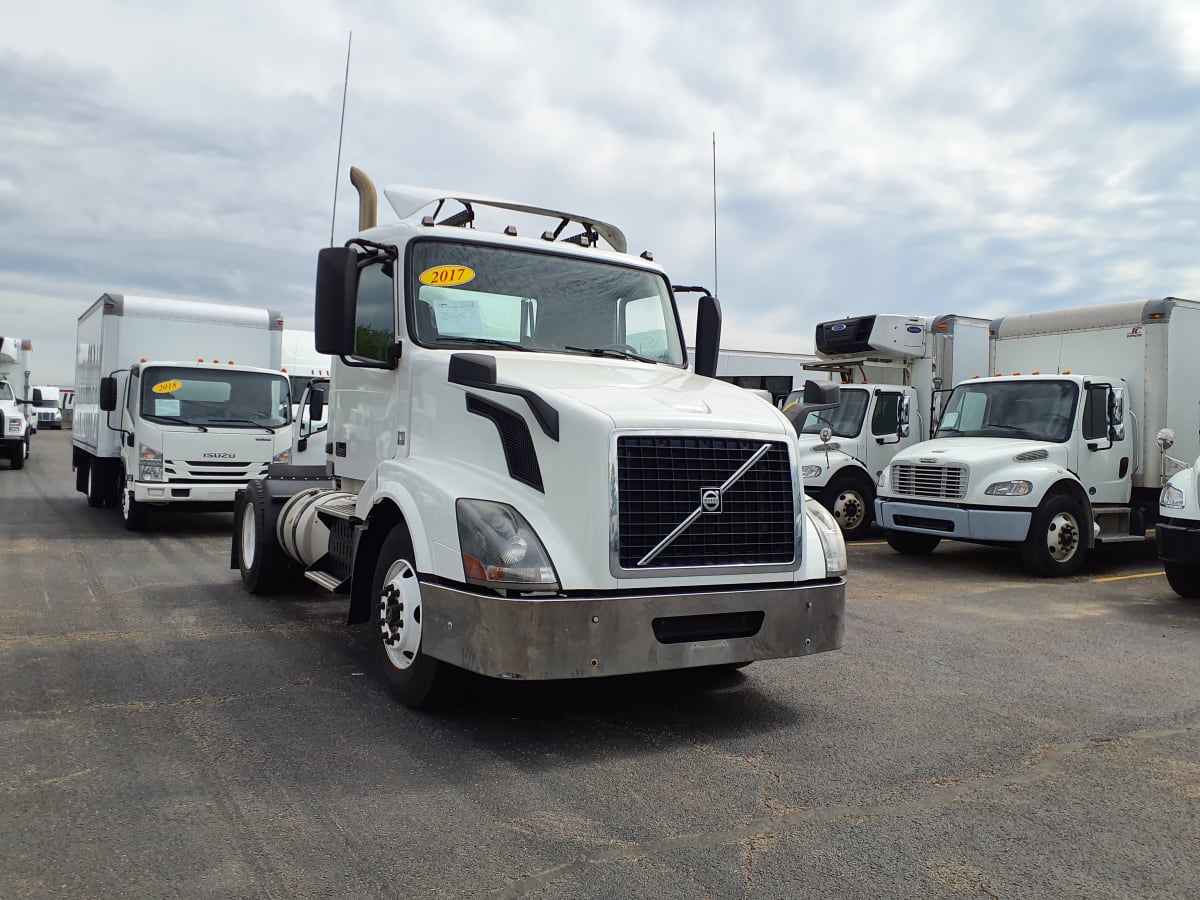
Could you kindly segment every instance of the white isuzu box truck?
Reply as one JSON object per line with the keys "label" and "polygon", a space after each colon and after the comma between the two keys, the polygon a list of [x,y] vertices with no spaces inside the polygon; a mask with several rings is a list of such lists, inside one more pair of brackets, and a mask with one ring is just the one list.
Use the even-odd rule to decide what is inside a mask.
{"label": "white isuzu box truck", "polygon": [[31,341],[25,339],[0,336],[0,430],[0,458],[7,459],[12,469],[22,469],[30,451],[30,436],[34,429],[31,419],[31,388],[29,384]]}
{"label": "white isuzu box truck", "polygon": [[[330,591],[349,595],[349,622],[371,622],[380,669],[401,701],[414,707],[434,703],[457,668],[503,679],[583,678],[696,667],[730,666],[837,649],[842,643],[846,560],[844,540],[828,512],[805,498],[797,464],[795,430],[780,410],[716,379],[720,307],[707,293],[699,301],[694,374],[689,365],[672,286],[650,254],[630,255],[622,231],[597,219],[470,194],[390,186],[384,193],[402,222],[377,226],[375,185],[358,170],[351,171],[360,195],[360,236],[319,254],[316,297],[317,348],[334,355],[329,433],[331,472],[280,466],[242,492],[235,518],[231,563],[251,592],[280,588],[290,568]],[[531,236],[520,236],[508,216],[541,218]],[[832,405],[837,387],[812,386],[812,400]],[[479,227],[475,211],[499,218],[494,231]]]}
{"label": "white isuzu box truck", "polygon": [[[897,455],[881,477],[875,509],[892,547],[900,553],[930,553],[943,538],[1019,547],[1027,565],[1036,573],[1054,577],[1076,572],[1097,542],[1141,541],[1157,517],[1165,456],[1159,433],[1171,423],[1195,421],[1200,368],[1200,302],[1167,298],[1009,316],[992,321],[993,376],[961,382],[945,402],[934,437]],[[1190,431],[1181,448],[1188,459],[1200,451],[1196,432]]]}
{"label": "white isuzu box truck", "polygon": [[175,504],[232,504],[237,490],[266,471],[269,463],[289,460],[292,418],[288,380],[280,370],[282,317],[272,310],[183,300],[104,294],[78,318],[73,462],[77,486],[92,506],[119,505],[127,528],[144,528],[148,510]]}
{"label": "white isuzu box truck", "polygon": [[[834,373],[842,383],[838,408],[810,413],[800,427],[800,461],[806,491],[831,511],[848,539],[864,536],[874,519],[875,484],[896,453],[930,437],[930,426],[939,400],[957,381],[989,372],[989,320],[949,314],[937,317],[881,314],[846,318],[817,324],[814,344],[820,359],[807,369]],[[799,393],[788,402],[799,401]]]}

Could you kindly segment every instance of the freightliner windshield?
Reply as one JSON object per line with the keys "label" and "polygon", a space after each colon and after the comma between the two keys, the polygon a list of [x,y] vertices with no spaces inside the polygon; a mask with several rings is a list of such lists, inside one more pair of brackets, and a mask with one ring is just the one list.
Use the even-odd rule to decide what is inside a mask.
{"label": "freightliner windshield", "polygon": [[244,371],[161,366],[153,366],[140,372],[140,413],[144,417],[157,422],[240,428],[277,428],[291,422],[291,403],[287,378],[282,375]]}
{"label": "freightliner windshield", "polygon": [[[840,393],[839,405],[834,408],[812,412],[808,414],[801,430],[805,434],[819,434],[823,427],[829,427],[834,436],[850,438],[858,435],[862,427],[868,402],[867,391],[843,389]],[[790,394],[788,402],[802,402],[803,392],[799,391]]]}
{"label": "freightliner windshield", "polygon": [[679,366],[686,362],[679,327],[668,284],[661,274],[615,264],[531,251],[439,240],[425,240],[412,243],[409,264],[411,315],[417,341],[424,345],[459,349],[472,346],[633,358]]}
{"label": "freightliner windshield", "polygon": [[1071,435],[1078,396],[1077,384],[1069,381],[1026,381],[968,382],[957,386],[946,403],[934,437],[1007,437],[1064,443]]}

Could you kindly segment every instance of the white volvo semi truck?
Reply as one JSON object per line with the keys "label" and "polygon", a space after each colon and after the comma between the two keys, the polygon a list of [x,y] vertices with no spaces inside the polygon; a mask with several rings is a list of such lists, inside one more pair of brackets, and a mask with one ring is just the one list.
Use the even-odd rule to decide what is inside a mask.
{"label": "white volvo semi truck", "polygon": [[104,294],[78,318],[75,418],[73,428],[73,463],[77,487],[92,506],[119,505],[127,529],[143,529],[150,510],[173,506],[228,508],[247,481],[265,473],[270,463],[290,460],[292,414],[288,381],[280,370],[282,317],[273,310],[174,299]]}
{"label": "white volvo semi truck", "polygon": [[31,421],[31,403],[32,391],[29,382],[32,342],[26,339],[0,336],[0,430],[0,459],[7,459],[12,469],[22,469],[30,451],[30,439],[35,427]]}
{"label": "white volvo semi truck", "polygon": [[[845,318],[817,324],[814,342],[819,360],[808,365],[808,370],[829,372],[843,383],[837,408],[810,413],[800,427],[800,463],[806,491],[830,510],[849,540],[864,536],[874,520],[875,485],[895,454],[930,436],[930,428],[938,403],[957,381],[989,372],[989,320],[955,315],[934,317],[881,314]],[[788,402],[799,402],[799,393]]]}
{"label": "white volvo semi truck", "polygon": [[[1075,574],[1098,543],[1142,540],[1157,518],[1164,477],[1172,474],[1160,433],[1172,423],[1195,420],[1200,368],[1200,303],[1174,297],[1008,316],[991,323],[994,376],[960,382],[945,403],[933,438],[897,454],[880,479],[876,511],[891,546],[902,554],[929,554],[943,538],[1018,547],[1028,567],[1041,576]],[[1185,458],[1195,457],[1200,447],[1195,431],[1180,443]]]}
{"label": "white volvo semi truck", "polygon": [[[360,170],[350,170],[360,196],[360,234],[345,246],[320,251],[316,284],[316,348],[334,355],[329,433],[330,471],[280,466],[241,493],[230,558],[250,592],[279,589],[291,570],[348,599],[350,624],[370,622],[381,671],[400,701],[413,706],[434,704],[457,669],[503,679],[569,679],[746,663],[834,650],[842,644],[846,559],[844,540],[830,514],[805,498],[798,468],[795,431],[781,411],[715,379],[720,328],[720,305],[707,293],[699,300],[694,373],[690,371],[672,286],[650,254],[630,255],[621,229],[596,219],[472,194],[390,186],[383,192],[401,222],[376,225],[376,188]],[[836,403],[836,386],[812,385],[811,401]],[[510,218],[540,220],[532,233],[520,234]],[[477,211],[498,219],[495,230],[480,228]]]}

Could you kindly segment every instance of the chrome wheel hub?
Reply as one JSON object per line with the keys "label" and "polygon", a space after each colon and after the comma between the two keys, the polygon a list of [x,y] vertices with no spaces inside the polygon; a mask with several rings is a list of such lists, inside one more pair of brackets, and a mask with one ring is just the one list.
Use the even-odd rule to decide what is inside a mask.
{"label": "chrome wheel hub", "polygon": [[845,531],[852,530],[861,524],[866,514],[866,506],[863,498],[857,491],[847,490],[840,493],[835,500],[832,512],[841,527]]}

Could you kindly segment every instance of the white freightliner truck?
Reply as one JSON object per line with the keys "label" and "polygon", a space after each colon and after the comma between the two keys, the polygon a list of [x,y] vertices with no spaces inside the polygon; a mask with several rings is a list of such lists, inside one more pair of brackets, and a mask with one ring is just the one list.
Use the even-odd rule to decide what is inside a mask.
{"label": "white freightliner truck", "polygon": [[800,463],[806,491],[831,511],[848,539],[864,536],[874,519],[875,484],[895,454],[928,437],[937,402],[957,381],[989,372],[989,320],[955,315],[935,317],[880,314],[846,318],[817,324],[814,344],[820,361],[809,364],[808,369],[834,373],[842,382],[839,405],[834,409],[810,413],[800,429]]}
{"label": "white freightliner truck", "polygon": [[[331,473],[281,466],[243,491],[235,517],[231,562],[251,592],[277,589],[291,568],[332,592],[349,594],[349,624],[371,622],[380,668],[399,700],[414,707],[434,703],[457,668],[507,680],[577,678],[746,663],[837,649],[842,644],[846,557],[844,543],[832,517],[802,494],[793,427],[778,409],[714,379],[721,322],[719,304],[707,294],[699,300],[695,374],[689,371],[672,287],[649,253],[630,255],[622,231],[596,219],[470,194],[391,186],[383,193],[402,222],[376,225],[376,188],[361,171],[350,171],[360,195],[360,234],[344,247],[320,251],[316,292],[316,347],[335,356],[329,433]],[[529,237],[474,227],[476,214],[550,218]],[[813,385],[811,400],[836,403],[836,387]]]}
{"label": "white freightliner truck", "polygon": [[284,329],[282,344],[282,366],[289,379],[291,388],[293,416],[293,442],[292,463],[296,465],[324,465],[326,459],[325,438],[328,423],[324,416],[314,421],[309,413],[312,407],[308,399],[310,389],[322,392],[322,405],[326,402],[332,363],[332,358],[327,354],[319,354],[315,348],[315,334],[311,331]]}
{"label": "white freightliner truck", "polygon": [[[1166,577],[1173,590],[1184,599],[1200,599],[1200,457],[1171,475],[1159,497],[1159,520],[1156,526],[1156,543],[1158,555],[1163,562]],[[1173,429],[1158,434],[1164,453],[1174,447],[1175,435]],[[1171,457],[1164,457],[1164,475],[1168,467],[1181,467],[1186,465]]]}
{"label": "white freightliner truck", "polygon": [[30,437],[34,429],[30,419],[32,390],[29,384],[31,341],[25,339],[0,336],[0,442],[0,458],[7,459],[12,469],[22,469],[30,451]]}
{"label": "white freightliner truck", "polygon": [[37,418],[39,429],[46,430],[50,429],[61,430],[63,426],[62,409],[62,395],[57,387],[46,386],[35,386],[33,390],[32,409]]}
{"label": "white freightliner truck", "polygon": [[269,463],[289,461],[292,421],[288,380],[280,371],[282,319],[277,312],[265,309],[173,299],[104,294],[78,318],[75,416],[73,428],[73,463],[77,487],[92,506],[119,505],[127,529],[143,529],[149,509],[177,505],[232,504],[237,490],[266,471]]}
{"label": "white freightliner truck", "polygon": [[[944,404],[934,437],[897,455],[881,477],[875,511],[893,549],[906,554],[930,553],[943,538],[1018,547],[1028,567],[1039,575],[1056,576],[1074,574],[1097,542],[1144,541],[1147,528],[1154,524],[1167,460],[1160,432],[1172,422],[1194,420],[1200,371],[1200,302],[1169,298],[1009,316],[991,322],[994,376],[960,382]],[[1200,452],[1200,443],[1193,432],[1182,448],[1187,459]]]}

